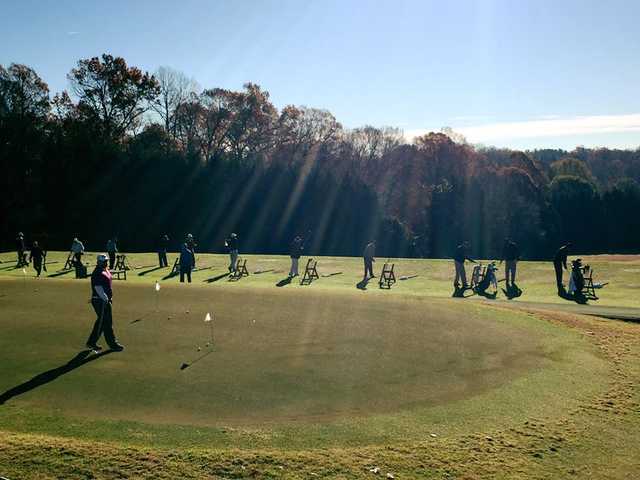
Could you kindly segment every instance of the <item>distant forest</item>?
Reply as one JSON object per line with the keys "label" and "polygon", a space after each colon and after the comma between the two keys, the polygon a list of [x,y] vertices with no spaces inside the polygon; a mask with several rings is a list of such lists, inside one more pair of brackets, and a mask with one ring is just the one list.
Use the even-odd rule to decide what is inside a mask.
{"label": "distant forest", "polygon": [[376,239],[378,256],[451,257],[458,241],[469,240],[474,257],[498,257],[505,237],[514,238],[526,259],[548,258],[563,241],[571,241],[580,253],[638,252],[640,243],[640,150],[587,149],[518,151],[472,146],[450,129],[421,136],[407,144],[400,130],[394,127],[345,129],[329,111],[290,105],[278,111],[260,86],[248,82],[241,91],[199,87],[182,73],[163,67],[152,75],[126,63],[124,59],[108,55],[80,60],[68,75],[70,90],[51,96],[47,84],[27,65],[0,66],[0,205],[2,250],[12,250],[17,231],[24,231],[28,244],[37,239],[48,249],[67,249],[77,235],[89,250],[104,250],[107,239],[116,235],[121,251],[153,251],[161,234],[169,234],[175,249],[189,232],[196,236],[199,251],[223,251],[223,239],[232,231],[239,233],[241,252],[284,253],[296,233],[308,236],[307,253],[327,255],[360,255],[367,240]]}

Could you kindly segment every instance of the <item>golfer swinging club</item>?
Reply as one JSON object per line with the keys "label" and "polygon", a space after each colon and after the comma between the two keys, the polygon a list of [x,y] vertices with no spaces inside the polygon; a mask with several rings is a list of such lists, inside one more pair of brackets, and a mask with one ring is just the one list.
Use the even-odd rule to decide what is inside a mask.
{"label": "golfer swinging club", "polygon": [[91,303],[97,315],[93,329],[86,343],[87,348],[96,351],[102,350],[102,347],[96,344],[102,333],[111,351],[121,351],[125,348],[118,343],[115,337],[112,324],[112,276],[108,268],[108,257],[101,253],[97,258],[97,264],[91,276],[91,293],[92,291]]}

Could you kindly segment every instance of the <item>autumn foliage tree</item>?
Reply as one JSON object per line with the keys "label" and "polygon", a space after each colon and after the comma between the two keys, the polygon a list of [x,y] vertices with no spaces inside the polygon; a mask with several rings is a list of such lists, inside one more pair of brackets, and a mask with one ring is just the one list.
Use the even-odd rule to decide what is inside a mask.
{"label": "autumn foliage tree", "polygon": [[78,111],[87,121],[95,123],[105,138],[112,140],[118,140],[140,126],[142,116],[148,109],[150,104],[161,91],[156,78],[136,67],[128,67],[124,58],[104,54],[100,57],[80,60],[76,68],[72,69],[68,76],[73,92],[78,99]]}

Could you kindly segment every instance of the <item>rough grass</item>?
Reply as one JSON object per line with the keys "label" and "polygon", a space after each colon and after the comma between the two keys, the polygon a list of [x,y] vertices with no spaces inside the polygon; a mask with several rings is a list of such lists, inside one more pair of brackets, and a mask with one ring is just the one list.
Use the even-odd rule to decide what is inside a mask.
{"label": "rough grass", "polygon": [[[637,383],[640,346],[637,325],[543,311],[521,301],[521,308],[534,316],[507,310],[508,302],[475,302],[431,298],[447,289],[448,280],[401,281],[391,292],[355,289],[361,264],[354,259],[321,259],[318,266],[343,270],[343,274],[324,278],[310,286],[273,287],[284,273],[255,274],[236,283],[203,281],[223,269],[225,257],[204,257],[217,264],[213,272],[196,272],[193,285],[175,285],[175,279],[163,280],[158,314],[154,312],[154,272],[116,283],[117,331],[129,348],[123,354],[109,354],[0,405],[0,473],[12,478],[374,478],[371,468],[403,478],[631,478],[637,469],[640,432]],[[20,271],[0,271],[0,320],[4,341],[0,361],[0,393],[69,360],[83,342],[91,322],[86,281],[64,280],[65,275],[49,280],[22,280]],[[213,311],[216,324],[214,352],[185,371],[177,370],[184,358],[197,359],[196,344],[204,348],[208,332],[202,319],[205,311]],[[633,261],[603,262],[601,269],[630,291]],[[444,275],[451,265],[431,260],[422,266]],[[540,279],[542,302],[556,302]],[[286,258],[266,258],[279,266],[288,269]],[[258,387],[265,392],[260,398],[249,394]],[[521,286],[527,291],[524,267]]]}

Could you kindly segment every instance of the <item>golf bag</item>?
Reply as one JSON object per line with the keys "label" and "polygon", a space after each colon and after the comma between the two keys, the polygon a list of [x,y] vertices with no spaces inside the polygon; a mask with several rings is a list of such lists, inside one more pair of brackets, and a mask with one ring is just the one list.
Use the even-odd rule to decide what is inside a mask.
{"label": "golf bag", "polygon": [[490,286],[494,286],[494,290],[497,290],[497,281],[495,272],[497,271],[497,267],[493,261],[483,269],[479,276],[478,281],[474,288],[474,291],[479,294],[484,294]]}

